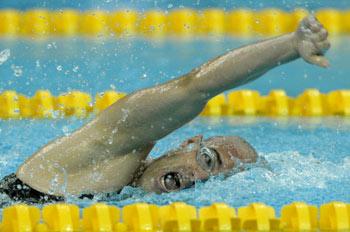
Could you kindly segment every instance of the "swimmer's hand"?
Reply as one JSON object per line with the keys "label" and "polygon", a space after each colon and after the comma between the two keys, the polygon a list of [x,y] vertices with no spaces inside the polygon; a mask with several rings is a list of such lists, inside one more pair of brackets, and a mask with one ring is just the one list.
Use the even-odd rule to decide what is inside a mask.
{"label": "swimmer's hand", "polygon": [[329,66],[329,62],[324,56],[325,52],[330,48],[330,43],[327,39],[328,35],[327,31],[315,17],[312,15],[303,19],[300,24],[295,34],[296,38],[296,48],[299,54],[306,62],[320,66],[325,68]]}

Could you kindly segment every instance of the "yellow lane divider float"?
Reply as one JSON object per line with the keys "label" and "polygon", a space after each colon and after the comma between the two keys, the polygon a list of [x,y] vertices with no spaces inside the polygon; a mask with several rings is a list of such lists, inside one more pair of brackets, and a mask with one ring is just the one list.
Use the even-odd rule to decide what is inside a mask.
{"label": "yellow lane divider float", "polygon": [[85,231],[94,232],[187,232],[216,232],[251,231],[318,231],[350,231],[350,205],[342,202],[332,202],[321,205],[320,209],[302,202],[296,202],[282,207],[280,219],[276,217],[274,208],[262,203],[255,203],[242,207],[237,210],[223,203],[218,203],[198,209],[185,203],[177,202],[169,205],[159,206],[143,203],[138,203],[126,206],[122,209],[112,206],[100,203],[92,205],[82,210],[81,217],[78,206],[70,204],[53,204],[44,206],[41,212],[35,206],[19,205],[14,205],[4,209],[0,231],[13,232],[46,232],[50,231],[71,232]]}
{"label": "yellow lane divider float", "polygon": [[[152,10],[140,12],[130,9],[119,10],[111,12],[98,10],[93,10],[82,12],[71,9],[64,9],[57,11],[50,11],[46,9],[34,9],[26,11],[19,11],[12,9],[6,9],[0,10],[0,36],[26,36],[30,37],[61,36],[131,36],[140,35],[148,37],[177,36],[216,35],[215,36],[231,35],[236,36],[256,36],[254,35],[270,36],[290,32],[295,30],[300,20],[309,13],[304,9],[296,9],[290,12],[283,11],[279,9],[266,9],[259,11],[255,11],[248,9],[239,9],[231,11],[226,11],[222,9],[212,9],[196,10],[185,8],[181,8],[168,11]],[[320,20],[332,35],[345,34],[350,33],[350,10],[325,9],[321,9],[315,12],[316,17]]]}
{"label": "yellow lane divider float", "polygon": [[[250,90],[245,90],[233,91],[227,94],[220,94],[211,99],[206,106],[201,115],[204,116],[221,116],[244,115],[271,116],[328,116],[333,115],[346,116],[350,116],[350,90],[338,90],[332,91],[326,94],[321,93],[316,89],[307,89],[301,94],[294,98],[288,96],[284,90],[273,90],[266,96],[261,96],[258,91]],[[72,116],[81,117],[85,117],[92,113],[97,113],[105,109],[117,101],[123,98],[126,94],[113,91],[108,91],[96,95],[95,100],[87,93],[76,91],[69,92],[55,97],[48,90],[39,90],[31,97],[24,96],[13,91],[5,91],[0,94],[0,119],[43,118],[55,118]]]}

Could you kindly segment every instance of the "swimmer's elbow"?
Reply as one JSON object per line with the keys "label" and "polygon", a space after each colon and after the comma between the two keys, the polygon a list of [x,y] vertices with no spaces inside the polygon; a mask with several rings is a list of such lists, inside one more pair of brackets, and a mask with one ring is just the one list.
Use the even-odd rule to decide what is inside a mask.
{"label": "swimmer's elbow", "polygon": [[202,91],[201,85],[198,81],[198,78],[195,78],[197,71],[195,68],[194,70],[182,77],[180,80],[178,87],[180,87],[181,94],[187,98],[188,100],[192,100],[192,102],[205,102],[210,98],[210,94],[206,91]]}

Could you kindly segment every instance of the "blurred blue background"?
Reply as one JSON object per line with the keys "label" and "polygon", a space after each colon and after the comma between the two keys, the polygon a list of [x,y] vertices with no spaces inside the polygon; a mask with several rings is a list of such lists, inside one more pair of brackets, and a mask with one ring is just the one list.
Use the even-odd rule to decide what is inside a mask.
{"label": "blurred blue background", "polygon": [[306,1],[296,0],[266,0],[262,1],[248,0],[223,0],[219,1],[215,0],[192,0],[194,1],[180,0],[171,1],[165,0],[43,0],[0,0],[0,8],[15,8],[23,10],[40,7],[52,9],[69,8],[75,8],[83,10],[94,8],[98,8],[110,10],[121,8],[133,8],[141,10],[145,10],[151,8],[155,8],[168,9],[182,7],[188,7],[200,9],[200,8],[217,7],[223,8],[227,10],[244,7],[256,9],[275,7],[287,10],[291,10],[298,7],[306,8],[312,10],[327,7],[342,9],[350,7],[350,0],[310,0]]}

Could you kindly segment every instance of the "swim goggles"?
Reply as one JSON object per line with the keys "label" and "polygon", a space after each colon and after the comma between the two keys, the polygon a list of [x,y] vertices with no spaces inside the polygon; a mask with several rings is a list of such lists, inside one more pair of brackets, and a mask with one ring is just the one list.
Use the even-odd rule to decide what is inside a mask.
{"label": "swim goggles", "polygon": [[205,171],[210,172],[214,169],[218,161],[218,155],[216,151],[205,146],[202,141],[203,140],[202,137],[198,143],[198,148],[196,156],[196,160],[197,162]]}

